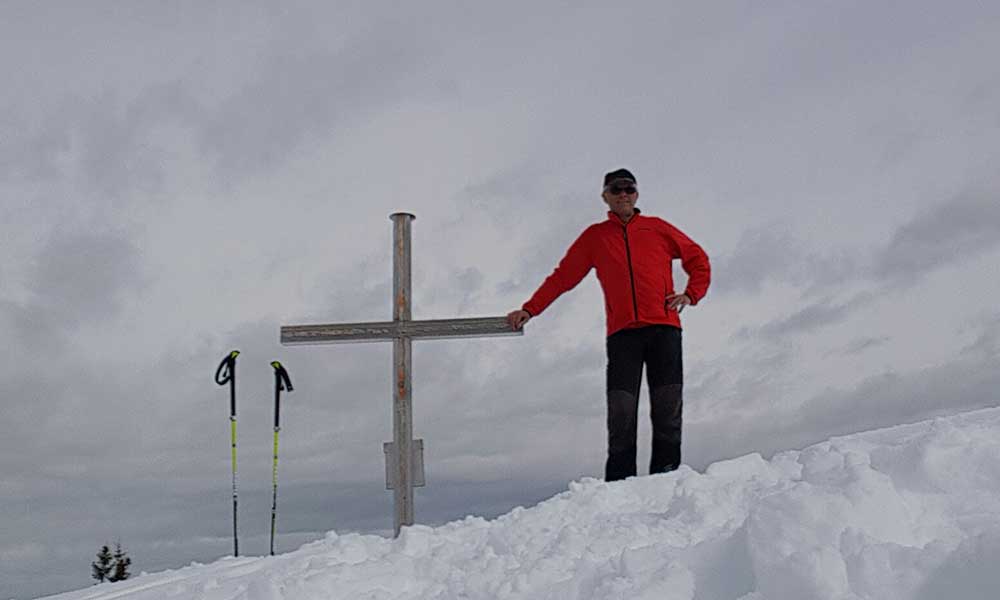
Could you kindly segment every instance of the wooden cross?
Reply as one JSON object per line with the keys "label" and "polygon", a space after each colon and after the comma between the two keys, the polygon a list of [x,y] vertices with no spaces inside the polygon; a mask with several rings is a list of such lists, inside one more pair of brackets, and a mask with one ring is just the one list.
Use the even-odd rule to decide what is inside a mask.
{"label": "wooden cross", "polygon": [[394,491],[394,533],[398,536],[402,526],[414,524],[413,488],[423,485],[423,442],[412,438],[411,340],[416,339],[433,339],[523,335],[523,330],[513,330],[505,317],[470,318],[411,321],[411,281],[410,228],[414,215],[407,213],[395,213],[390,215],[394,228],[393,281],[393,321],[385,322],[285,326],[281,327],[281,344],[287,345],[393,341],[393,442],[384,444],[386,459],[386,487]]}

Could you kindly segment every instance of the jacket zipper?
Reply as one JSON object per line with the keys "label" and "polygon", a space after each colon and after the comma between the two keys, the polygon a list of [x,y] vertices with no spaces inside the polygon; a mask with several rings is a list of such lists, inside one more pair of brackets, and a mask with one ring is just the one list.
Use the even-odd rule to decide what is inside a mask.
{"label": "jacket zipper", "polygon": [[638,312],[635,287],[634,274],[631,259],[630,248],[627,233],[627,223],[623,227],[623,233],[627,256],[631,287],[633,306],[635,316],[634,320],[638,322]]}

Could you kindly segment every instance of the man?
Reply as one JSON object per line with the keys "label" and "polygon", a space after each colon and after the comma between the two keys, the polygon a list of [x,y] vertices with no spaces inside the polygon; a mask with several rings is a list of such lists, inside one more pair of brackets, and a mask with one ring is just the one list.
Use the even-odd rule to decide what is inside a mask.
{"label": "man", "polygon": [[[636,449],[638,400],[644,362],[647,369],[647,384],[650,392],[652,431],[651,474],[675,470],[681,462],[682,394],[683,380],[680,313],[686,306],[695,305],[706,295],[710,282],[710,262],[704,250],[676,227],[659,218],[643,215],[635,205],[638,195],[636,177],[625,168],[605,174],[602,197],[609,208],[608,219],[590,226],[576,239],[558,265],[521,309],[510,312],[506,317],[514,329],[521,329],[530,318],[540,315],[559,295],[573,288],[594,268],[604,293],[607,322],[607,402],[608,454],[605,471],[606,482],[636,475]],[[674,293],[671,265],[672,259],[679,259],[689,279],[684,293]]]}

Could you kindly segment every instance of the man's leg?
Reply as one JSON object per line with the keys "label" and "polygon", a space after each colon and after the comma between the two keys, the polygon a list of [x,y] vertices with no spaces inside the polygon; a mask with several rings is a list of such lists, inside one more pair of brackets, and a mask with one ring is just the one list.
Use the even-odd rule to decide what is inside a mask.
{"label": "man's leg", "polygon": [[650,474],[672,471],[681,464],[682,419],[683,403],[682,399],[683,381],[682,350],[682,335],[680,329],[669,326],[657,326],[652,333],[646,355],[647,367],[647,380],[650,392],[652,429],[652,448],[650,466]]}
{"label": "man's leg", "polygon": [[613,481],[636,475],[636,449],[638,398],[642,373],[643,337],[637,329],[620,331],[607,338],[607,401],[608,455],[605,472],[605,481]]}

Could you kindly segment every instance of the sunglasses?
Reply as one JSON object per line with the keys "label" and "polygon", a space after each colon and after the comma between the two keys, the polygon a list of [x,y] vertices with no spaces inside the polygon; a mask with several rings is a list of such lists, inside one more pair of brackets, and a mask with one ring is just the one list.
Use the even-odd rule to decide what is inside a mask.
{"label": "sunglasses", "polygon": [[628,181],[621,182],[614,182],[606,186],[603,189],[613,195],[617,195],[622,193],[631,194],[636,193],[637,189],[635,183]]}

